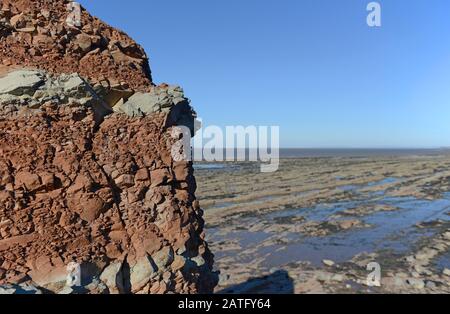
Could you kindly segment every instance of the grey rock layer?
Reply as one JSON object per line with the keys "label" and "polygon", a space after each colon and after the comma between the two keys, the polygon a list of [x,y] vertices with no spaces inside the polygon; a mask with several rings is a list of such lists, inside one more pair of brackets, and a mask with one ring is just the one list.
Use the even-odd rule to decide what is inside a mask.
{"label": "grey rock layer", "polygon": [[6,76],[0,79],[0,94],[9,94],[15,96],[20,96],[24,95],[33,96],[34,93],[38,86],[44,84],[44,76],[41,72],[33,71],[20,70],[20,71],[11,72]]}
{"label": "grey rock layer", "polygon": [[102,99],[98,97],[90,85],[77,74],[63,75],[57,77],[53,77],[42,71],[28,70],[17,70],[9,73],[0,79],[0,113],[7,113],[15,112],[24,107],[31,109],[37,109],[46,103],[50,102],[54,102],[60,105],[81,105],[92,106],[99,117],[113,112]]}
{"label": "grey rock layer", "polygon": [[153,87],[150,93],[133,92],[120,86],[103,86],[99,84],[93,87],[76,73],[72,74],[64,74],[57,77],[52,76],[42,71],[24,69],[11,72],[0,78],[0,113],[5,114],[13,113],[23,108],[37,110],[46,103],[53,102],[59,105],[83,105],[93,107],[99,120],[112,113],[126,114],[131,117],[141,117],[159,112],[168,113],[167,126],[180,125],[188,127],[194,134],[194,123],[196,115],[182,89],[178,86],[169,86]]}

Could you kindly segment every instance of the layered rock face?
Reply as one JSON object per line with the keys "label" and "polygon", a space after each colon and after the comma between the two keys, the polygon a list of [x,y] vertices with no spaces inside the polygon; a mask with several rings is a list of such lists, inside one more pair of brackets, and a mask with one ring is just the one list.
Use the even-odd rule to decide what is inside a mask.
{"label": "layered rock face", "polygon": [[[153,86],[146,56],[142,49],[124,34],[106,25],[82,10],[83,22],[79,28],[65,24],[67,1],[13,1],[3,0],[0,22],[0,59],[4,66],[0,68],[0,293],[169,293],[211,293],[218,280],[213,270],[213,257],[205,241],[203,214],[195,197],[196,185],[191,162],[174,160],[171,151],[182,134],[176,126],[183,125],[194,131],[195,114],[180,87],[165,85]],[[36,42],[46,36],[51,38],[46,46]],[[81,45],[79,41],[81,37],[92,44]]]}

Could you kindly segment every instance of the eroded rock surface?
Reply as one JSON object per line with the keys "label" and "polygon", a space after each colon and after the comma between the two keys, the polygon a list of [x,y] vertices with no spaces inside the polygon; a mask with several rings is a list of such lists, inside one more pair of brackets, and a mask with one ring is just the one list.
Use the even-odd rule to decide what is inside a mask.
{"label": "eroded rock surface", "polygon": [[[203,213],[195,196],[196,185],[191,162],[175,161],[170,152],[177,138],[173,137],[175,127],[182,125],[193,129],[195,114],[181,88],[167,85],[152,86],[145,53],[124,34],[105,25],[83,11],[83,26],[78,31],[63,25],[67,1],[6,1],[1,1],[0,56],[5,67],[0,75],[0,287],[0,293],[18,293],[22,291],[62,293],[211,293],[217,283],[217,275],[212,271],[213,257],[205,241]],[[65,39],[64,50],[49,43],[48,51],[34,43],[37,35]],[[129,67],[132,61],[109,59],[115,51],[142,61],[141,67]],[[93,38],[85,36],[101,36],[98,43]],[[89,54],[91,48],[100,50]],[[30,47],[36,48],[30,55]]]}
{"label": "eroded rock surface", "polygon": [[66,6],[73,1],[61,0],[1,0],[0,5],[0,61],[6,66],[26,67],[43,69],[51,73],[78,73],[93,84],[100,83],[111,86],[127,84],[135,90],[146,91],[150,90],[152,79],[145,50],[123,32],[109,26],[91,15],[83,9],[80,16],[81,20],[80,27],[70,25],[67,20],[72,11]]}

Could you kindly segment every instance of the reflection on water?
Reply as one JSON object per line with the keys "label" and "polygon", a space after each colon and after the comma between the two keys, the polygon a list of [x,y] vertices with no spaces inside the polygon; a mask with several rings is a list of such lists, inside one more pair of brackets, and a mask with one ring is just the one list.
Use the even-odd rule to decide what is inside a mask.
{"label": "reflection on water", "polygon": [[356,185],[347,185],[339,186],[338,189],[344,191],[350,192],[351,191],[356,191],[361,188],[366,187],[374,187],[383,186],[383,185],[396,183],[400,181],[398,178],[389,177],[378,181],[370,182],[366,184]]}
{"label": "reflection on water", "polygon": [[439,272],[443,272],[445,268],[446,269],[450,269],[450,252],[447,252],[447,253],[438,258],[435,263],[436,268]]}
{"label": "reflection on water", "polygon": [[227,164],[221,163],[202,163],[200,164],[194,164],[193,166],[195,170],[210,170],[225,169],[227,166]]}
{"label": "reflection on water", "polygon": [[396,182],[401,181],[397,178],[389,177],[384,179],[383,179],[379,181],[373,182],[368,183],[368,186],[372,187],[379,186],[387,184],[398,183]]}
{"label": "reflection on water", "polygon": [[[450,217],[447,213],[450,209],[450,194],[446,192],[441,200],[422,200],[411,197],[381,197],[377,193],[369,194],[368,199],[327,204],[320,204],[311,208],[304,208],[284,210],[264,215],[241,218],[238,225],[249,226],[262,222],[269,226],[274,226],[280,221],[296,221],[289,218],[297,218],[304,217],[308,221],[317,221],[322,222],[330,220],[330,216],[349,209],[367,206],[384,205],[398,208],[393,211],[370,212],[366,215],[358,218],[371,226],[367,228],[351,229],[320,237],[290,232],[266,232],[236,231],[233,227],[227,226],[209,229],[208,234],[212,243],[220,241],[233,240],[240,244],[241,249],[222,253],[218,252],[217,258],[228,257],[232,255],[241,262],[251,262],[257,258],[263,258],[263,266],[268,268],[279,267],[291,262],[308,261],[316,265],[320,265],[323,259],[331,259],[337,262],[343,262],[362,252],[372,252],[380,250],[390,250],[401,253],[412,249],[413,245],[423,236],[432,236],[432,231],[416,228],[416,224],[423,222],[429,222],[438,219],[449,221]],[[449,266],[449,254],[439,259],[438,266],[442,268]],[[372,186],[396,182],[396,178],[389,178],[372,184]],[[345,219],[352,218],[348,214]]]}

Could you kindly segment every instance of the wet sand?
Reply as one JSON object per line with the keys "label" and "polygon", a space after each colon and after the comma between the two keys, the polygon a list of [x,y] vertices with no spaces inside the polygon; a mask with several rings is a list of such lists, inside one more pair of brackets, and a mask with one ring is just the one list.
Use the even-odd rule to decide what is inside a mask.
{"label": "wet sand", "polygon": [[[304,158],[282,160],[277,173],[259,173],[259,164],[245,163],[204,164],[196,165],[199,198],[205,211],[207,236],[212,250],[216,256],[216,267],[222,274],[217,292],[236,293],[406,293],[439,293],[450,292],[450,165],[450,155],[431,156]],[[377,262],[381,268],[381,287],[369,287],[367,264]]]}

